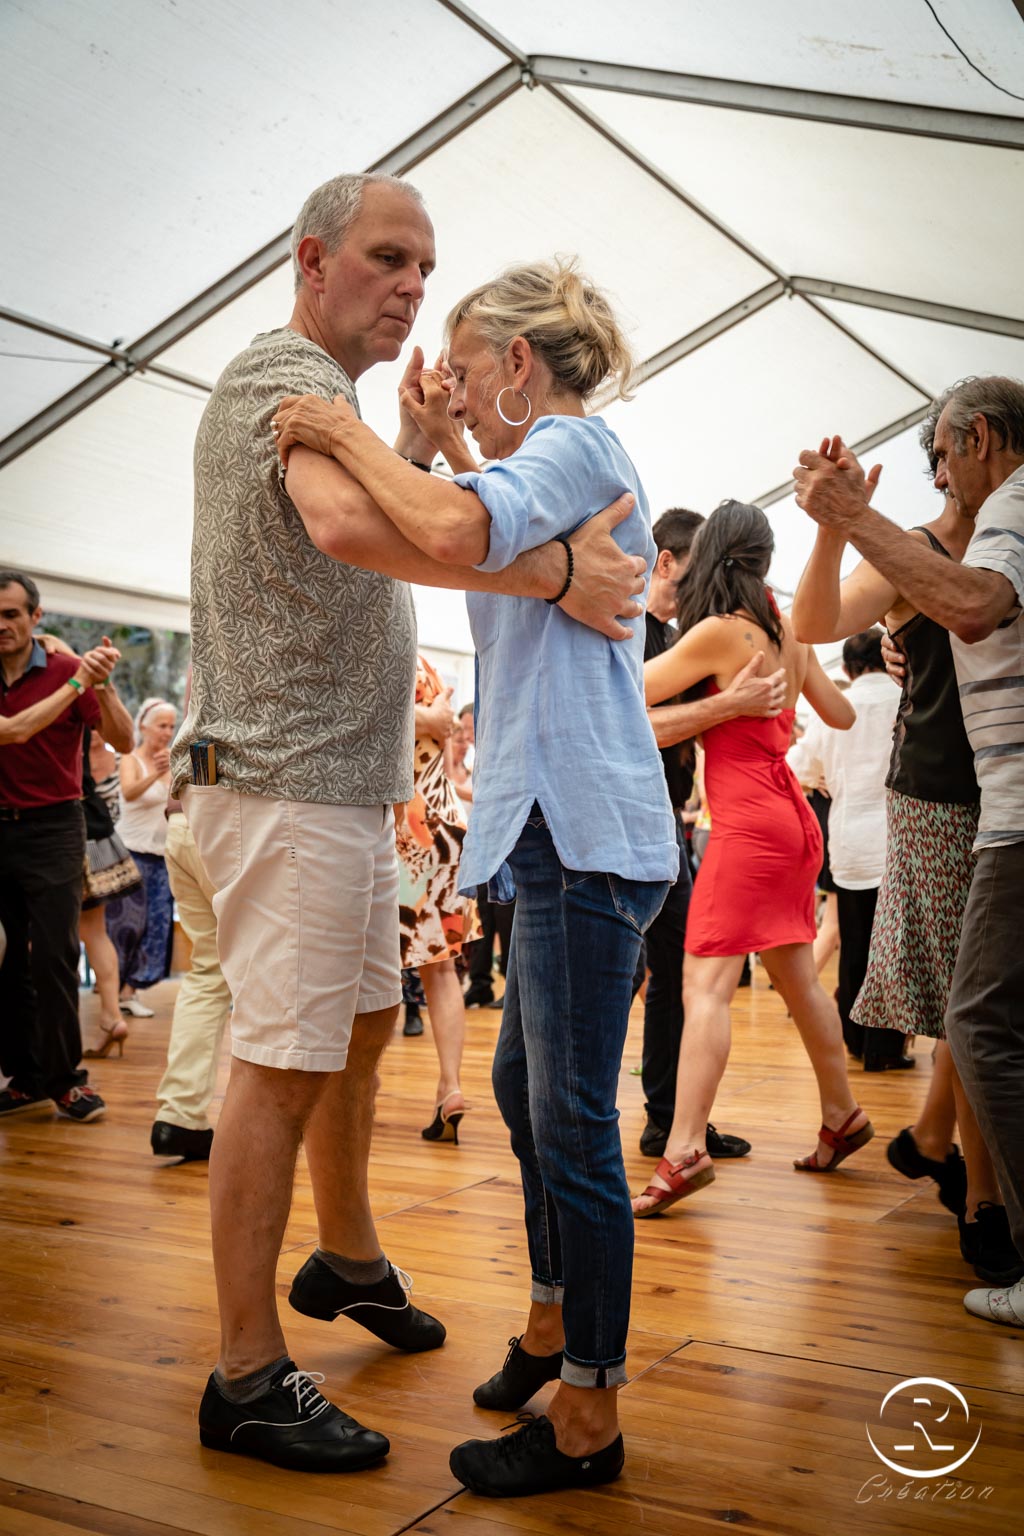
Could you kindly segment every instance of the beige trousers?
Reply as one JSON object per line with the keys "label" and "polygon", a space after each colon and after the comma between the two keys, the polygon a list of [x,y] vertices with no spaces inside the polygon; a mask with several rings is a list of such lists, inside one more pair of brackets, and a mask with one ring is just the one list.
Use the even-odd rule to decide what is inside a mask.
{"label": "beige trousers", "polygon": [[169,820],[165,854],[171,889],[176,900],[181,924],[192,945],[191,967],[181,982],[169,1038],[167,1067],[157,1092],[157,1119],[190,1130],[208,1129],[207,1111],[215,1089],[223,1033],[231,1005],[231,994],[220,967],[217,948],[217,925],[212,906],[215,889],[205,873],[185,816],[175,813]]}

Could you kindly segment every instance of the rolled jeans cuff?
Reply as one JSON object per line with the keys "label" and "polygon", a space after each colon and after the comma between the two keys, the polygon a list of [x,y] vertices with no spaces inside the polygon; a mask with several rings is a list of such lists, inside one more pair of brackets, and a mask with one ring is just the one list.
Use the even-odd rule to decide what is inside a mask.
{"label": "rolled jeans cuff", "polygon": [[611,1388],[625,1385],[628,1379],[625,1364],[625,1357],[616,1363],[600,1366],[578,1362],[572,1359],[563,1350],[563,1361],[560,1376],[561,1381],[576,1387],[587,1388]]}
{"label": "rolled jeans cuff", "polygon": [[564,1287],[561,1283],[539,1280],[534,1276],[531,1283],[530,1301],[546,1305],[556,1305],[561,1306],[563,1302]]}

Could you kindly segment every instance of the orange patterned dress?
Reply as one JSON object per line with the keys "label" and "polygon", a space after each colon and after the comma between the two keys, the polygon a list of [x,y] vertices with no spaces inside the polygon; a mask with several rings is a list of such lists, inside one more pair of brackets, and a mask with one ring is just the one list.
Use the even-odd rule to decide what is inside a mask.
{"label": "orange patterned dress", "polygon": [[[445,773],[443,748],[430,737],[417,737],[414,754],[414,793],[397,828],[400,875],[400,927],[402,968],[413,968],[455,956],[465,944],[482,936],[475,902],[458,894],[458,866],[467,825],[460,801]],[[437,672],[421,657],[417,658],[416,703],[427,707],[445,691]]]}

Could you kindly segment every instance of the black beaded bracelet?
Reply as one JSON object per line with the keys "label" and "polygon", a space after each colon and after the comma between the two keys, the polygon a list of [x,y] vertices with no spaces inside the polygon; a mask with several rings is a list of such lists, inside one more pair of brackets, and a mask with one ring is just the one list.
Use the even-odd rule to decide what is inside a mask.
{"label": "black beaded bracelet", "polygon": [[556,605],[561,602],[570,589],[574,574],[574,559],[572,547],[566,537],[558,537],[555,541],[563,546],[567,555],[567,572],[564,584],[557,596],[544,600],[550,605]]}
{"label": "black beaded bracelet", "polygon": [[410,457],[406,456],[406,461],[424,472],[428,473],[432,473],[432,466]]}

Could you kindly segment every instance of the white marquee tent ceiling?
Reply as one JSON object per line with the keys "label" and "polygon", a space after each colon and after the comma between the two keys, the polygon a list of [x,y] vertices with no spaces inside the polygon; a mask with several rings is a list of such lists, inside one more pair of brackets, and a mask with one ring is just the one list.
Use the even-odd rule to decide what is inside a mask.
{"label": "white marquee tent ceiling", "polygon": [[[707,511],[728,494],[774,506],[779,587],[791,590],[807,550],[810,526],[785,498],[796,452],[831,429],[873,448],[887,466],[878,504],[904,524],[934,513],[913,431],[933,394],[967,371],[1024,374],[1024,0],[561,0],[474,0],[386,0],[374,10],[351,0],[310,0],[290,11],[275,0],[5,0],[0,16],[5,88],[0,114],[8,213],[0,237],[0,559],[40,574],[50,606],[175,626],[184,623],[191,519],[191,445],[209,386],[236,350],[291,312],[286,232],[307,191],[337,171],[381,166],[408,173],[425,194],[437,229],[439,260],[415,334],[429,353],[451,301],[502,264],[571,251],[616,298],[647,374],[635,400],[606,412],[634,456],[655,510],[685,503]],[[469,643],[459,604],[418,593],[424,642],[451,648]],[[386,435],[394,431],[397,366],[376,369],[359,383],[364,415]]]}

